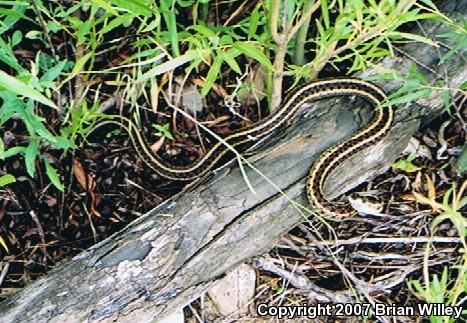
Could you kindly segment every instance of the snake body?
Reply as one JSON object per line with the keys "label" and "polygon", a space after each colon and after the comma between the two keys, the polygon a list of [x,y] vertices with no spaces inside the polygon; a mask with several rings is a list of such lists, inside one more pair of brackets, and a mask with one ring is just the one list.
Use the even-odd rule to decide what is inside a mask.
{"label": "snake body", "polygon": [[123,126],[129,134],[133,145],[141,159],[160,176],[177,181],[189,181],[197,178],[212,170],[222,160],[234,157],[230,148],[240,148],[263,139],[290,124],[299,109],[305,102],[316,101],[326,98],[342,96],[356,96],[360,97],[372,105],[375,111],[372,120],[363,128],[348,138],[323,152],[310,169],[307,180],[307,197],[314,211],[330,219],[337,219],[352,215],[354,212],[348,204],[339,204],[327,201],[323,196],[323,187],[333,169],[359,151],[376,144],[385,137],[393,122],[393,109],[389,106],[380,106],[386,98],[386,94],[381,88],[369,82],[354,78],[338,78],[340,79],[318,80],[301,86],[290,95],[286,99],[276,111],[261,121],[239,130],[223,138],[224,142],[216,142],[206,153],[190,165],[181,167],[168,164],[152,151],[147,140],[140,130],[130,119],[119,116],[115,119],[104,121],[104,123],[117,123]]}

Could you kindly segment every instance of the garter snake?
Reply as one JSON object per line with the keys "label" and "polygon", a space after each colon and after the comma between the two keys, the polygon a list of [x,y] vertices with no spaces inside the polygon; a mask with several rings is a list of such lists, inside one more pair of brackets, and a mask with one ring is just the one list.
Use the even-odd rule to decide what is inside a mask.
{"label": "garter snake", "polygon": [[[389,106],[380,106],[386,97],[384,91],[377,86],[369,82],[354,78],[339,78],[314,81],[300,87],[287,97],[277,110],[261,121],[239,130],[223,138],[224,141],[232,147],[238,149],[258,141],[264,138],[289,124],[295,116],[300,107],[306,102],[319,100],[325,98],[343,96],[356,96],[362,98],[373,106],[375,110],[372,120],[363,128],[348,138],[323,152],[310,169],[306,183],[307,197],[314,211],[330,219],[338,219],[355,213],[348,203],[337,203],[327,201],[322,194],[324,185],[332,170],[356,153],[379,142],[387,133],[391,126],[393,118],[393,109]],[[134,147],[141,159],[160,176],[179,181],[187,181],[195,179],[203,175],[212,169],[227,157],[233,158],[232,151],[223,142],[217,142],[202,156],[190,165],[182,167],[171,165],[164,161],[152,151],[147,140],[133,121],[125,117],[115,116],[116,119],[107,120],[102,123],[117,123],[124,127],[128,133]]]}

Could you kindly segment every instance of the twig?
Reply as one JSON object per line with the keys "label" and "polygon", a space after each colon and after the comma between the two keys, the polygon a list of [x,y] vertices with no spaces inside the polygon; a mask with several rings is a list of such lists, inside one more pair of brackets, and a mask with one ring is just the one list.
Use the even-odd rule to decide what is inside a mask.
{"label": "twig", "polygon": [[288,26],[287,30],[279,34],[277,30],[278,26],[279,0],[273,0],[271,4],[270,20],[269,18],[270,25],[271,37],[277,46],[274,60],[271,97],[271,111],[274,112],[280,104],[282,100],[282,92],[283,74],[285,62],[285,57],[287,49],[287,45],[297,32],[310,18],[320,5],[320,1],[317,1],[312,5],[304,7],[305,11],[297,22]]}
{"label": "twig", "polygon": [[[75,78],[74,95],[73,109],[75,109],[81,105],[84,99],[84,89],[85,87],[83,78],[80,73],[78,73]],[[85,50],[86,50],[85,46],[82,44],[80,44],[76,46],[75,51],[75,63],[79,61],[83,58]],[[77,10],[77,11],[73,13],[73,16],[81,20],[80,14],[81,10]]]}
{"label": "twig", "polygon": [[351,298],[348,292],[333,292],[326,289],[320,287],[311,282],[306,276],[291,272],[278,267],[272,260],[264,257],[255,257],[253,260],[256,267],[273,273],[283,278],[289,282],[293,286],[302,290],[309,290],[317,293],[321,296],[327,298],[327,300],[335,303],[344,302],[350,302]]}
{"label": "twig", "polygon": [[[37,14],[40,24],[49,45],[54,60],[58,62],[57,56],[53,43],[52,39],[48,31],[47,24],[46,24],[41,11],[37,5],[36,0],[34,0],[32,3],[34,10]],[[59,107],[59,111],[62,111],[62,101],[61,97],[62,97],[61,93],[62,92],[57,89],[53,91],[55,95],[56,95],[57,99],[56,101]]]}
{"label": "twig", "polygon": [[89,225],[93,234],[93,238],[95,243],[96,243],[100,240],[98,240],[98,235],[93,222],[92,220],[92,216],[89,211],[86,205],[87,204],[83,204],[83,207],[87,216],[89,221]]}
{"label": "twig", "polygon": [[53,55],[53,59],[57,58],[56,57],[56,54],[55,49],[53,45],[52,39],[48,31],[47,25],[46,24],[44,20],[41,12],[37,5],[37,0],[33,0],[32,4],[39,20],[40,24],[48,43],[49,43],[50,49]]}
{"label": "twig", "polygon": [[308,22],[309,23],[311,16],[320,6],[320,1],[316,1],[313,5],[309,5],[304,8],[305,12],[304,13],[296,24],[292,26],[291,27],[286,33],[286,42],[289,42],[294,36],[301,27]]}
{"label": "twig", "polygon": [[34,210],[31,210],[29,213],[34,221],[39,232],[39,234],[42,244],[41,248],[43,253],[43,264],[47,270],[47,258],[48,252],[47,254],[45,235],[42,226]]}
{"label": "twig", "polygon": [[394,50],[399,53],[403,55],[408,58],[419,66],[433,74],[436,74],[439,73],[432,68],[423,63],[418,59],[412,55],[411,55],[405,51],[398,47],[394,46]]}
{"label": "twig", "polygon": [[250,4],[253,3],[247,0],[245,0],[233,13],[229,15],[229,18],[225,21],[223,25],[224,27],[230,24],[231,21],[239,15],[242,11],[245,5],[249,3],[250,2]]}
{"label": "twig", "polygon": [[309,243],[308,246],[303,246],[302,248],[307,248],[316,246],[320,245],[331,246],[352,245],[357,244],[365,244],[388,243],[392,244],[401,243],[407,244],[418,243],[462,243],[462,239],[454,237],[445,237],[436,236],[432,237],[411,237],[397,238],[393,237],[389,238],[364,238],[358,237],[345,240],[329,240],[319,241],[318,243],[314,242]]}
{"label": "twig", "polygon": [[0,276],[0,286],[1,286],[6,275],[8,271],[9,267],[9,262],[5,262],[1,271]]}
{"label": "twig", "polygon": [[155,193],[152,192],[148,190],[142,186],[137,183],[133,181],[128,178],[125,178],[125,182],[129,184],[130,185],[134,186],[140,190],[158,199],[158,203],[161,203],[164,199],[160,196]]}

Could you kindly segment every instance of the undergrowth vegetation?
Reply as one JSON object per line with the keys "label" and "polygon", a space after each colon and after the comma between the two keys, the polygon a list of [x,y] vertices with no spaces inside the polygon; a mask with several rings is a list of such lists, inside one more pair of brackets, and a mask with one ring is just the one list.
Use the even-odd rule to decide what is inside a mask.
{"label": "undergrowth vegetation", "polygon": [[[245,72],[240,66],[238,60],[253,59],[265,70],[264,89],[273,111],[281,101],[283,76],[290,76],[296,84],[301,78],[314,79],[326,65],[346,62],[347,72],[354,72],[365,68],[376,60],[393,53],[392,41],[414,40],[437,46],[430,38],[397,30],[401,25],[426,19],[443,19],[454,26],[453,33],[460,33],[459,47],[465,44],[465,29],[440,13],[430,1],[331,1],[287,1],[285,7],[277,0],[245,4],[252,12],[247,16],[232,2],[222,9],[230,14],[221,21],[212,21],[209,1],[162,1],[158,4],[152,1],[78,1],[72,4],[34,0],[31,7],[27,1],[4,1],[0,44],[2,51],[0,58],[4,68],[0,73],[2,107],[0,117],[0,124],[4,124],[13,117],[21,119],[28,132],[27,145],[7,147],[1,142],[0,156],[3,160],[16,154],[23,155],[28,174],[34,178],[37,158],[46,168],[48,177],[58,189],[63,190],[63,186],[55,169],[47,159],[47,147],[63,150],[75,148],[77,136],[85,136],[90,122],[97,117],[96,108],[104,99],[98,94],[102,86],[123,89],[125,102],[136,104],[140,97],[151,97],[146,91],[157,82],[157,76],[183,67],[185,78],[196,73],[202,78],[201,95],[206,96],[223,74],[232,72],[240,75]],[[37,48],[33,57],[19,60],[14,50],[27,42]],[[128,47],[123,58],[109,64],[103,60],[106,53],[121,47]],[[53,130],[48,129],[44,115],[57,114],[59,119]],[[404,99],[410,100],[426,93],[426,89],[420,89]],[[134,33],[119,37],[123,30],[131,26]],[[58,49],[57,39],[63,40],[64,50]],[[88,93],[94,96],[93,102],[87,102]],[[291,61],[284,60],[287,55],[291,57]]]}
{"label": "undergrowth vegetation", "polygon": [[[67,195],[67,173],[62,162],[79,147],[110,106],[119,105],[120,112],[130,114],[144,109],[157,112],[162,96],[169,105],[179,106],[182,89],[190,78],[199,89],[200,100],[215,102],[221,97],[229,102],[244,104],[254,97],[257,102],[266,101],[269,110],[274,111],[282,100],[285,90],[304,80],[358,72],[374,66],[376,61],[396,53],[397,44],[403,42],[419,42],[436,47],[440,45],[429,37],[408,32],[406,28],[427,20],[445,23],[450,30],[440,37],[455,39],[455,45],[441,57],[442,64],[467,45],[467,23],[458,22],[440,12],[431,0],[361,0],[227,1],[222,3],[206,0],[150,0],[10,1],[0,1],[0,127],[15,127],[22,134],[17,138],[4,134],[0,139],[0,160],[6,163],[14,157],[19,157],[30,179],[40,181],[43,191],[55,189]],[[391,104],[401,104],[426,96],[435,91],[443,94],[446,110],[455,115],[451,108],[453,95],[465,89],[465,84],[458,89],[450,89],[444,84],[430,84],[414,66],[403,75],[390,68],[381,72],[383,78],[404,81],[404,86],[391,96]],[[465,256],[457,266],[456,282],[448,284],[449,271],[445,268],[441,278],[425,278],[424,282],[412,281],[411,286],[417,296],[429,302],[440,302],[438,290],[454,285],[450,301],[453,305],[467,286],[465,268],[467,261]],[[460,188],[452,187],[442,204],[435,200],[436,194],[429,193],[428,198],[419,193],[416,198],[440,213],[433,226],[446,218],[453,222],[461,237],[465,238],[466,219],[459,211],[466,201],[459,196],[466,190],[465,183]],[[170,122],[153,126],[156,137],[172,141],[177,130]],[[8,166],[9,171],[0,174],[0,187],[6,188],[25,174]],[[230,94],[218,88],[219,83],[229,83]],[[177,93],[162,88],[178,83]],[[0,236],[0,249],[8,250],[5,239]],[[253,70],[260,75],[253,80],[248,78]]]}

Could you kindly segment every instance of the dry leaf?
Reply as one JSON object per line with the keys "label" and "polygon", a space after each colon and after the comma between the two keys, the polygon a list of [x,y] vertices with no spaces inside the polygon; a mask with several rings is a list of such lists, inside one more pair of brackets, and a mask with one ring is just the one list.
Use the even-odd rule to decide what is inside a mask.
{"label": "dry leaf", "polygon": [[208,125],[210,126],[218,124],[226,121],[230,119],[231,117],[228,115],[222,115],[213,120],[209,121],[203,122],[204,125]]}
{"label": "dry leaf", "polygon": [[428,193],[428,198],[432,200],[435,200],[436,196],[436,190],[433,182],[429,176],[427,175],[425,175],[426,181],[427,181]]}
{"label": "dry leaf", "polygon": [[165,138],[166,137],[161,136],[157,141],[150,146],[152,152],[156,153],[162,146],[164,142]]}
{"label": "dry leaf", "polygon": [[87,185],[88,181],[87,179],[87,175],[84,169],[84,168],[80,162],[79,159],[75,158],[73,161],[73,173],[76,179],[83,189],[87,191],[88,189]]}

